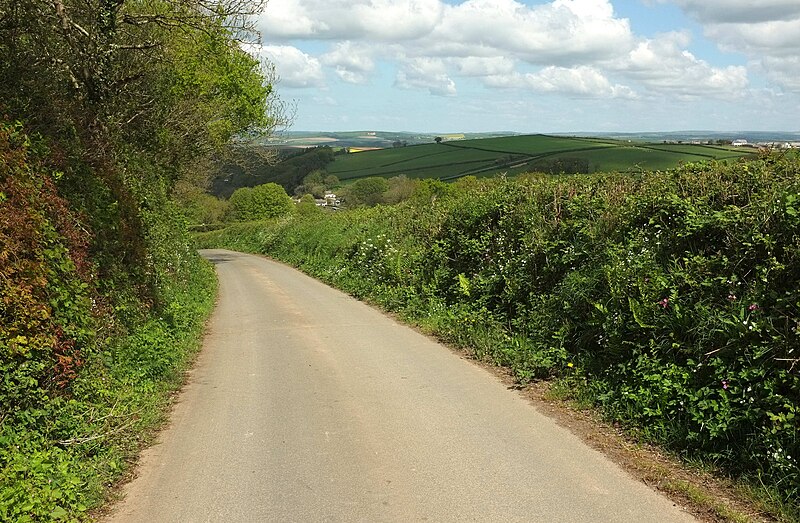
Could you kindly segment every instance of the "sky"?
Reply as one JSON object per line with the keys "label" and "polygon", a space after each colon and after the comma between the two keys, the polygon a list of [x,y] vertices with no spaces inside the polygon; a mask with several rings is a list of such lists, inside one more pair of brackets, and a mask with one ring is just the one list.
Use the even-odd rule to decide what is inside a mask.
{"label": "sky", "polygon": [[729,131],[800,131],[800,0],[403,0],[270,0],[257,23],[263,42],[251,50],[274,65],[280,79],[275,88],[282,100],[297,107],[291,130],[338,131],[356,130],[446,133],[507,131],[528,133],[551,132],[646,132],[692,130]]}

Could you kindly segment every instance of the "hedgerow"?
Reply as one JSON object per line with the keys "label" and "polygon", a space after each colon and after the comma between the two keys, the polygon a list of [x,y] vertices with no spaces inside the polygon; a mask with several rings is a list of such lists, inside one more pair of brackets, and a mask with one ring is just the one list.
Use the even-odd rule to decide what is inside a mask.
{"label": "hedgerow", "polygon": [[[148,263],[137,269],[109,259],[116,249],[95,232],[103,221],[109,229],[118,221],[98,210],[97,204],[113,207],[101,185],[84,184],[81,207],[94,213],[76,212],[77,204],[61,196],[69,177],[50,168],[45,161],[51,154],[40,141],[30,139],[20,124],[0,123],[0,363],[0,521],[69,521],[87,519],[89,510],[102,503],[109,488],[127,468],[148,433],[160,423],[170,392],[181,383],[182,374],[197,347],[205,319],[213,306],[215,279],[211,268],[199,259],[164,193],[150,189],[147,196],[158,202],[158,212],[140,214],[147,233],[141,240]],[[138,289],[131,283],[135,277],[150,284]]]}
{"label": "hedgerow", "polygon": [[226,247],[267,254],[292,264],[359,297],[365,297],[435,330],[440,336],[512,370],[521,382],[544,378],[561,378],[577,384],[611,418],[622,422],[643,439],[659,443],[687,458],[708,460],[729,473],[765,485],[794,510],[800,489],[798,408],[800,398],[800,161],[797,157],[772,156],[749,162],[688,164],[673,171],[627,175],[609,174],[567,177],[527,176],[519,179],[465,180],[451,186],[427,181],[412,198],[402,204],[238,226],[199,235],[204,246]]}
{"label": "hedgerow", "polygon": [[264,1],[219,1],[211,8],[183,2],[124,0],[86,4],[72,0],[0,0],[0,241],[0,521],[69,521],[89,519],[89,511],[101,504],[163,418],[170,398],[198,346],[204,320],[213,305],[215,280],[210,265],[200,260],[186,231],[185,214],[172,202],[180,196],[197,194],[206,181],[213,160],[273,129],[282,118],[280,102],[272,95],[272,69],[243,50],[242,43],[256,36],[252,15],[262,12]]}

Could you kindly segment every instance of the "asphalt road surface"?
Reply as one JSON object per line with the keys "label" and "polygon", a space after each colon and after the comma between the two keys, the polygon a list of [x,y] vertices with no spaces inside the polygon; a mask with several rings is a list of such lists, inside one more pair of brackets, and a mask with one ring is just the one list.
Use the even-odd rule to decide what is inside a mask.
{"label": "asphalt road surface", "polygon": [[109,522],[251,522],[382,521],[661,522],[693,521],[691,517],[542,414],[493,375],[438,344],[369,307],[290,268],[263,258],[213,249],[202,253],[216,265],[220,280],[220,295],[201,356],[158,444],[145,452],[136,478],[124,489],[125,499],[116,505]]}

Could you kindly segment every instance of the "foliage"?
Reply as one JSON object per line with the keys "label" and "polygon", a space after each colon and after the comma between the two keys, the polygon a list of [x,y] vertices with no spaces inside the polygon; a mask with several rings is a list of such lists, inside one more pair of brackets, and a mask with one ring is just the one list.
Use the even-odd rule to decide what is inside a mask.
{"label": "foliage", "polygon": [[124,276],[98,269],[103,235],[92,233],[96,219],[110,227],[118,222],[73,211],[74,205],[60,194],[59,186],[66,176],[47,167],[48,150],[29,138],[19,124],[1,123],[0,128],[0,240],[4,248],[0,260],[0,367],[3,376],[0,388],[0,519],[4,521],[78,520],[103,500],[105,486],[122,473],[136,448],[136,433],[154,428],[170,388],[175,387],[202,331],[203,321],[213,304],[213,275],[208,265],[198,263],[165,195],[149,192],[159,212],[142,212],[141,219],[149,235],[142,239],[151,263],[137,270],[152,281],[153,310]]}
{"label": "foliage", "polygon": [[297,212],[301,214],[307,215],[311,215],[321,213],[322,211],[316,204],[315,198],[309,194],[305,194],[300,200],[297,205]]}
{"label": "foliage", "polygon": [[510,367],[521,382],[558,376],[583,389],[611,417],[649,441],[658,442],[688,458],[703,458],[732,474],[765,485],[796,512],[800,480],[797,406],[800,402],[800,189],[800,159],[772,156],[749,162],[688,164],[670,172],[553,177],[530,175],[517,179],[467,179],[449,186],[428,182],[418,187],[412,198],[394,207],[381,206],[324,215],[324,219],[302,217],[201,235],[202,243],[265,253],[295,265],[354,294],[375,301],[498,364]]}
{"label": "foliage", "polygon": [[339,184],[338,178],[332,175],[326,175],[325,171],[318,169],[313,171],[303,178],[303,183],[295,188],[295,194],[300,196],[305,195],[310,195],[314,198],[323,198],[326,193],[330,192],[333,188]]}
{"label": "foliage", "polygon": [[[277,155],[274,150],[252,146],[236,148],[218,162],[216,168],[218,172],[212,178],[210,192],[218,197],[227,198],[237,189],[243,187],[252,187],[272,182],[279,184],[290,194],[297,194],[296,188],[305,185],[304,178],[316,171],[322,172],[334,160],[333,150],[326,146],[310,148]],[[338,184],[336,177],[325,177],[318,185],[325,185],[328,189]],[[313,192],[309,189],[303,192]]]}
{"label": "foliage", "polygon": [[75,377],[82,363],[92,329],[88,283],[92,271],[87,259],[87,236],[81,229],[81,218],[69,210],[67,202],[58,195],[52,176],[30,156],[31,143],[19,125],[0,125],[0,243],[3,247],[0,258],[0,367],[3,382],[0,391],[0,419],[31,408],[39,401],[42,393],[57,393],[65,389]]}
{"label": "foliage", "polygon": [[228,201],[230,219],[237,221],[250,221],[284,216],[293,212],[294,204],[283,188],[275,183],[269,183],[250,188],[240,188],[233,193]]}
{"label": "foliage", "polygon": [[[210,266],[199,259],[186,230],[186,214],[207,204],[192,185],[203,186],[205,166],[224,149],[270,130],[280,119],[269,81],[270,70],[242,50],[240,43],[248,35],[247,6],[238,0],[224,0],[211,4],[161,1],[0,0],[0,259],[0,521],[70,521],[88,519],[87,511],[102,503],[108,487],[123,476],[149,433],[163,420],[165,408],[195,350],[214,299],[214,275]],[[174,194],[184,197],[184,212],[171,201]]]}
{"label": "foliage", "polygon": [[350,206],[366,205],[370,206],[381,202],[383,195],[389,188],[389,184],[386,179],[378,177],[371,177],[358,180],[352,184],[346,187],[344,197]]}
{"label": "foliage", "polygon": [[211,224],[220,223],[228,212],[228,201],[221,200],[197,187],[188,184],[183,191],[176,190],[175,197],[190,224]]}
{"label": "foliage", "polygon": [[402,201],[409,199],[417,189],[418,181],[410,179],[404,175],[401,175],[387,179],[388,186],[387,190],[383,193],[383,203],[390,204],[396,204]]}

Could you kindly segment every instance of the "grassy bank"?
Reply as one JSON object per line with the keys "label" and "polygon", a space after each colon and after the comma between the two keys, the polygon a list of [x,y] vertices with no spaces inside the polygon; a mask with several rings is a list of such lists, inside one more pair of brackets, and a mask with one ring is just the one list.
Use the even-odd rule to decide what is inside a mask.
{"label": "grassy bank", "polygon": [[800,163],[796,158],[774,157],[752,162],[690,164],[674,171],[627,175],[596,175],[556,179],[531,175],[518,180],[464,180],[453,185],[425,183],[411,200],[394,207],[380,207],[266,223],[243,224],[199,235],[202,245],[264,253],[292,264],[359,297],[364,297],[431,329],[450,342],[471,349],[477,356],[510,368],[520,382],[555,377],[645,441],[656,442],[688,460],[701,460],[761,488],[788,517],[797,517],[800,485],[797,407],[800,402],[800,326]]}
{"label": "grassy bank", "polygon": [[182,385],[183,374],[198,349],[205,321],[213,306],[216,282],[212,268],[205,262],[196,260],[191,263],[193,273],[170,290],[163,315],[142,318],[123,333],[97,341],[97,346],[85,348],[80,376],[72,383],[70,394],[49,394],[39,400],[37,407],[5,413],[0,430],[0,521],[70,521],[86,519],[89,510],[103,504],[109,488],[128,471],[137,454],[164,420],[172,393]]}
{"label": "grassy bank", "polygon": [[212,268],[198,257],[177,202],[206,184],[211,163],[248,139],[267,135],[284,117],[272,89],[271,68],[245,52],[239,44],[244,35],[252,35],[249,15],[260,10],[256,3],[220,3],[210,10],[182,2],[115,1],[87,4],[71,0],[60,0],[54,11],[35,0],[0,0],[0,259],[0,521],[72,521],[89,519],[88,512],[102,503],[110,485],[122,478],[135,454],[163,418],[169,400],[197,348],[204,322],[214,302],[215,282]]}

